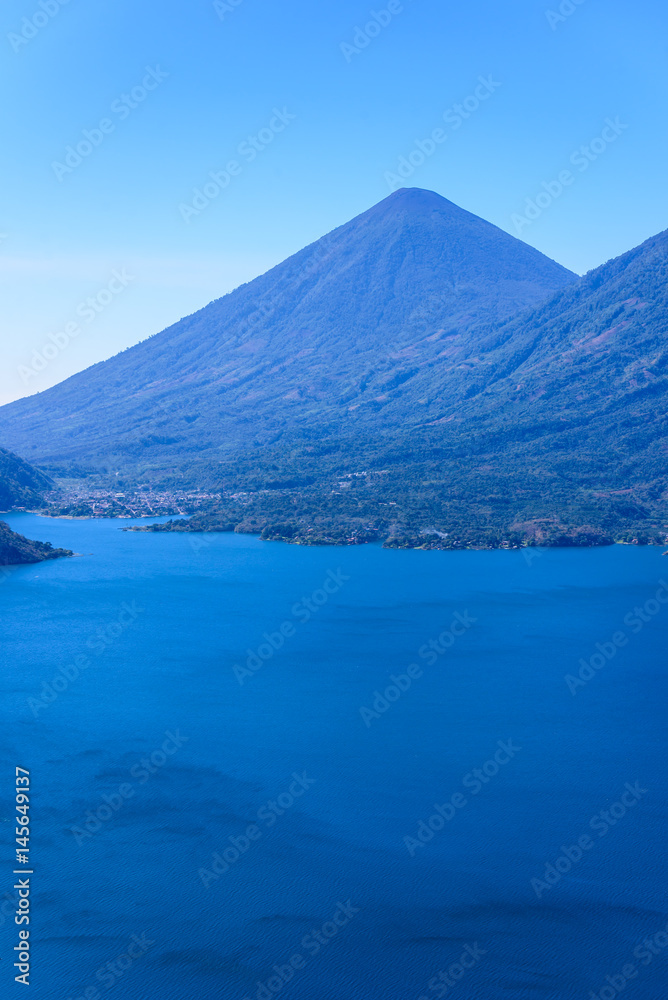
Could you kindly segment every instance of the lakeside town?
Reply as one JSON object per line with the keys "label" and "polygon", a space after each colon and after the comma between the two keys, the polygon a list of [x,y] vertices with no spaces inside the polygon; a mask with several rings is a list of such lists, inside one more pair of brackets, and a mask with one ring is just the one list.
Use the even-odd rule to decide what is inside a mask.
{"label": "lakeside town", "polygon": [[44,494],[45,506],[40,512],[48,516],[79,518],[99,518],[103,517],[124,518],[189,515],[220,499],[222,494],[179,491],[166,489],[160,490],[149,487],[136,490],[119,491],[109,488],[92,488],[81,485],[68,485]]}

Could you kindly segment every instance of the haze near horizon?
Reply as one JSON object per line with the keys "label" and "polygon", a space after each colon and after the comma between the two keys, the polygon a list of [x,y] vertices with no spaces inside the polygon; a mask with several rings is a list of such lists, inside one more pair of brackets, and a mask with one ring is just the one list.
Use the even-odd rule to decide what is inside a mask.
{"label": "haze near horizon", "polygon": [[[568,17],[544,0],[522,0],[509,10],[483,1],[474,20],[463,3],[444,8],[433,0],[377,5],[376,16],[353,0],[318,9],[296,0],[289,20],[267,0],[246,0],[236,5],[204,3],[193,8],[150,0],[139,10],[124,0],[92,9],[62,4],[53,16],[14,7],[2,10],[7,55],[0,72],[9,99],[2,111],[7,148],[24,154],[1,161],[7,198],[0,215],[0,279],[5,305],[0,342],[7,362],[0,376],[0,403],[41,390],[145,338],[260,274],[383,199],[397,184],[431,189],[516,236],[580,274],[666,228],[668,209],[662,170],[667,142],[661,122],[665,9],[652,1],[631,12],[622,2],[573,4]],[[94,320],[27,385],[18,373],[60,329],[87,316],[93,298]],[[539,196],[547,206],[517,225]],[[574,178],[558,189],[564,170]]]}

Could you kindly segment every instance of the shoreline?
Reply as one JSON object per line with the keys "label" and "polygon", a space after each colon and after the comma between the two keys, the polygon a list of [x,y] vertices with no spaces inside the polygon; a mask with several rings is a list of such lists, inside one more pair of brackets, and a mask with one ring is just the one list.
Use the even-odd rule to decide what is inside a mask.
{"label": "shoreline", "polygon": [[[48,520],[83,521],[107,520],[112,521],[153,521],[152,524],[121,525],[120,530],[130,532],[211,535],[240,534],[256,537],[263,541],[275,542],[306,547],[349,547],[374,544],[386,549],[426,551],[523,551],[528,549],[591,548],[602,548],[614,546],[661,547],[668,545],[668,534],[661,538],[617,539],[591,526],[585,526],[554,529],[559,533],[551,538],[530,536],[523,539],[503,540],[497,544],[460,536],[449,541],[449,537],[436,532],[423,536],[408,531],[405,535],[382,537],[382,532],[372,529],[338,539],[324,534],[285,536],[276,532],[269,526],[256,530],[246,530],[231,522],[223,528],[190,527],[188,523],[193,514],[145,514],[79,515],[52,513],[43,509],[35,510],[15,509],[5,514],[27,514]],[[515,531],[488,528],[489,532],[499,535],[520,533]],[[664,529],[653,529],[653,534],[663,534]],[[662,554],[668,556],[668,549]],[[627,531],[627,535],[636,533]]]}

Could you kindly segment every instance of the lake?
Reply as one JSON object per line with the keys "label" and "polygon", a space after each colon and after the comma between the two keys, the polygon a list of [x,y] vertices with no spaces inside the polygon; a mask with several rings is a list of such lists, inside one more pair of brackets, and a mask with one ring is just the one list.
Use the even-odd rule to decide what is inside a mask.
{"label": "lake", "polygon": [[[180,535],[121,532],[128,522],[52,520],[16,513],[5,518],[16,531],[76,550],[82,557],[14,569],[2,581],[2,783],[6,837],[3,891],[12,892],[14,767],[30,769],[32,796],[32,996],[39,1000],[121,1000],[270,1000],[416,1000],[446,996],[469,1000],[571,1000],[593,996],[659,1000],[668,990],[666,818],[666,650],[668,561],[657,548],[471,552],[383,551],[379,546],[304,549],[238,535]],[[4,996],[13,990],[14,905],[4,899],[1,921]]]}

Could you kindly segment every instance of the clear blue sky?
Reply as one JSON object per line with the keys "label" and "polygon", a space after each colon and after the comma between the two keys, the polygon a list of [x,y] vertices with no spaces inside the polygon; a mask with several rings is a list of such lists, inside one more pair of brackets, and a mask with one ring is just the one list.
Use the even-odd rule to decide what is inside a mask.
{"label": "clear blue sky", "polygon": [[[659,0],[629,4],[620,0],[525,0],[464,2],[410,0],[370,3],[366,0],[234,0],[216,5],[210,0],[73,0],[68,1],[7,0],[0,15],[2,107],[0,257],[2,297],[0,403],[40,390],[144,338],[256,275],[382,199],[390,190],[385,175],[439,126],[448,136],[405,183],[431,189],[515,234],[512,217],[566,169],[574,180],[522,233],[523,239],[580,273],[668,227],[668,191],[666,187],[668,12]],[[194,191],[234,159],[238,164],[227,188],[186,223],[181,205],[193,204]],[[17,372],[70,322],[81,330],[65,348],[54,348],[43,371],[26,379]],[[92,135],[100,144],[68,173],[55,165],[104,118],[109,132]],[[456,128],[457,111],[444,123],[443,114],[475,93],[480,77],[493,81],[493,93]],[[570,162],[573,152],[601,136],[608,118],[626,127],[594,144],[599,152],[586,171]],[[364,48],[351,52],[357,27],[370,23],[373,9],[382,22]],[[106,288],[93,323],[78,309],[81,302]],[[264,135],[252,163],[247,137]],[[132,276],[126,287],[112,276],[114,270]],[[548,18],[561,5],[567,16]]]}

